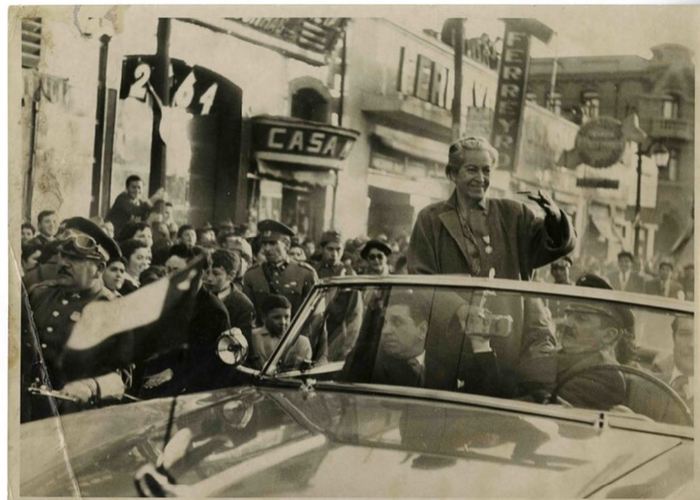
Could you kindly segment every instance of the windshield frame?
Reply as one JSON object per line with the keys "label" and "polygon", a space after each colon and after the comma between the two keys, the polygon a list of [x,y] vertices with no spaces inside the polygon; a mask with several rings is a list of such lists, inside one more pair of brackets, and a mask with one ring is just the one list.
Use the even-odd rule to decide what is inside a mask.
{"label": "windshield frame", "polygon": [[[323,297],[326,290],[333,287],[360,286],[379,288],[398,286],[420,286],[442,288],[488,289],[533,294],[609,302],[671,313],[690,314],[694,320],[695,306],[692,302],[647,295],[609,290],[534,282],[470,277],[454,275],[393,275],[380,277],[370,276],[356,276],[325,279],[316,284],[300,308],[283,338],[260,372],[260,377],[268,382],[281,381],[303,383],[304,372],[299,370],[276,371],[276,367],[282,356]],[[384,394],[389,390],[409,394],[413,397],[425,396],[426,391],[431,395],[430,399],[445,401],[453,400],[455,395],[450,391],[431,389],[394,386],[383,386],[379,384],[358,384],[347,382],[317,382],[321,387],[350,388],[361,388],[362,392]],[[676,426],[659,422],[644,422],[618,416],[610,412],[602,412],[618,421],[622,420],[630,424],[629,428],[637,430],[648,430],[660,427],[671,427],[671,434],[692,437],[692,431],[689,435],[684,432],[675,430]],[[485,397],[490,401],[497,400],[500,407],[505,401],[509,407],[527,404],[529,412],[540,413],[534,408],[529,408],[534,404],[513,400]],[[597,411],[578,408],[572,408],[567,410],[582,410],[586,413]],[[312,367],[309,376],[313,379],[314,372]]]}

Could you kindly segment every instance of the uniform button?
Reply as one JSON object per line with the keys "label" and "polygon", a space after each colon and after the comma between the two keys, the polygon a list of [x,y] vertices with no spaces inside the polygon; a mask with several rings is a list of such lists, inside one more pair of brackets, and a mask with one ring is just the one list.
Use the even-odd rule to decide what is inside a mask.
{"label": "uniform button", "polygon": [[43,343],[41,343],[41,347],[45,349],[47,348],[47,344]]}
{"label": "uniform button", "polygon": [[50,326],[46,328],[46,330],[48,333],[52,333],[54,331],[53,327]]}
{"label": "uniform button", "polygon": [[61,302],[62,305],[66,305],[68,304],[68,300],[64,299]]}
{"label": "uniform button", "polygon": [[57,311],[53,311],[52,314],[53,317],[57,317],[59,316],[59,312]]}

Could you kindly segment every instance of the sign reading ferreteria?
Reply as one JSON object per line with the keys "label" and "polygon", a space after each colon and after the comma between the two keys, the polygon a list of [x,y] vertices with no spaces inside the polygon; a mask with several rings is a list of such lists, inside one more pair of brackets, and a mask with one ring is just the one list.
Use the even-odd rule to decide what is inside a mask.
{"label": "sign reading ferreteria", "polygon": [[338,168],[340,162],[348,156],[359,134],[357,131],[314,122],[285,117],[277,117],[264,115],[251,118],[252,130],[252,149],[257,158],[290,163],[295,163],[324,168]]}
{"label": "sign reading ferreteria", "polygon": [[625,138],[621,121],[608,117],[601,117],[592,120],[583,125],[579,130],[575,142],[575,148],[579,158],[582,162],[595,168],[607,168],[620,161],[625,149]]}
{"label": "sign reading ferreteria", "polygon": [[505,30],[497,90],[495,112],[491,139],[494,146],[499,152],[499,168],[506,170],[513,170],[517,162],[517,155],[523,111],[525,102],[529,61],[530,37],[534,36],[547,44],[553,33],[552,30],[540,22],[534,19],[505,18]]}

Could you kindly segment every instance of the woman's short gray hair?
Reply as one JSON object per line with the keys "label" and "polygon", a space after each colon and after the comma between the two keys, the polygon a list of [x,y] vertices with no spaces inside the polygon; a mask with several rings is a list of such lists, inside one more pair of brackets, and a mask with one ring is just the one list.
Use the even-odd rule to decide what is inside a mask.
{"label": "woman's short gray hair", "polygon": [[472,136],[462,138],[452,143],[449,147],[449,152],[448,163],[446,166],[446,175],[449,176],[463,165],[465,160],[464,156],[466,151],[486,151],[489,155],[494,166],[498,164],[498,151],[490,144],[488,140],[482,137]]}

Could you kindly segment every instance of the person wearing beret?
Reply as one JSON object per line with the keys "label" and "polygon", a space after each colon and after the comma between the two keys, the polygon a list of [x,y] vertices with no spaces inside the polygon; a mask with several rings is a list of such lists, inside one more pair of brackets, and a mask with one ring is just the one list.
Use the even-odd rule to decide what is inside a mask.
{"label": "person wearing beret", "polygon": [[478,137],[467,137],[454,142],[449,148],[449,159],[446,168],[447,177],[454,183],[455,190],[448,200],[430,205],[420,211],[413,229],[408,250],[408,271],[415,274],[464,274],[530,281],[536,268],[544,266],[571,252],[574,248],[576,239],[574,227],[569,219],[550,198],[540,191],[528,198],[538,204],[545,213],[544,219],[537,217],[525,204],[512,200],[487,197],[491,172],[498,164],[498,151],[485,139]]}
{"label": "person wearing beret", "polygon": [[354,271],[343,264],[342,260],[344,247],[341,235],[338,231],[331,230],[323,233],[320,240],[321,254],[321,258],[314,266],[317,272],[319,279],[338,276],[353,275]]}
{"label": "person wearing beret", "polygon": [[63,413],[77,410],[98,400],[120,399],[124,392],[128,378],[125,373],[116,371],[93,378],[77,380],[67,383],[62,364],[62,353],[75,324],[80,318],[85,306],[94,301],[112,300],[116,297],[103,283],[102,275],[108,262],[120,260],[121,253],[116,243],[94,223],[82,217],[74,217],[66,221],[66,227],[58,243],[58,270],[55,279],[44,282],[34,288],[29,295],[32,318],[23,317],[22,342],[22,382],[21,411],[23,421],[39,419],[54,415],[49,398],[29,393],[29,387],[45,385],[54,390],[58,390],[76,402],[70,402],[58,399],[58,410]]}
{"label": "person wearing beret", "polygon": [[262,317],[262,302],[269,294],[277,294],[285,296],[292,305],[292,318],[318,279],[315,269],[306,263],[291,262],[288,252],[294,232],[288,227],[280,222],[268,219],[258,222],[259,239],[265,262],[250,267],[243,277],[243,291],[255,305],[257,322],[261,325]]}
{"label": "person wearing beret", "polygon": [[367,242],[362,249],[360,255],[368,263],[367,268],[367,274],[378,275],[389,275],[389,270],[388,257],[392,254],[392,250],[387,244],[380,240],[376,239],[372,239]]}

